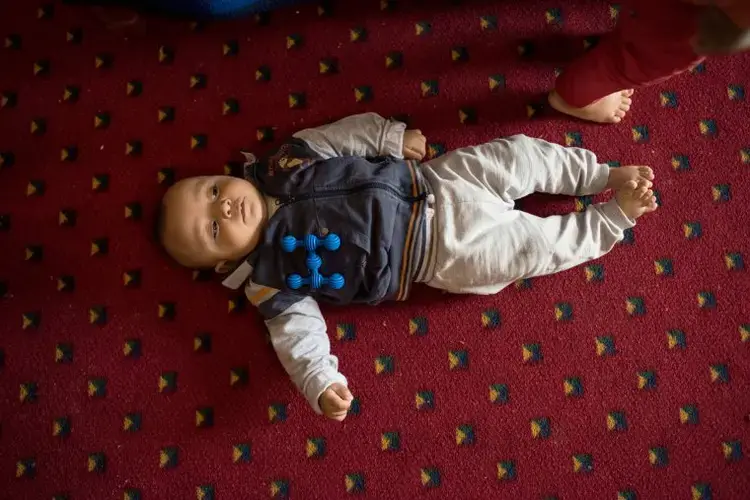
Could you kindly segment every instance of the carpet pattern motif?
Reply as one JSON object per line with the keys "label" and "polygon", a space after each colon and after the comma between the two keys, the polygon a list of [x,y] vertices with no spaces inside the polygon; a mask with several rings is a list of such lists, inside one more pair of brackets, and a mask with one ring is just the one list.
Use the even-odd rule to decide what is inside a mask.
{"label": "carpet pattern motif", "polygon": [[[420,2],[367,1],[315,3],[223,23],[192,23],[151,20],[127,30],[108,31],[85,9],[10,1],[0,2],[0,404],[0,499],[70,499],[408,498],[707,499],[742,499],[750,489],[750,282],[746,267],[750,252],[750,123],[748,55],[711,60],[659,87],[638,91],[633,111],[620,126],[600,127],[565,119],[545,107],[544,94],[569,58],[591,47],[621,14],[618,5],[590,0],[509,2],[477,0]],[[266,338],[262,322],[243,297],[226,292],[211,273],[178,270],[152,242],[154,208],[167,185],[188,175],[237,172],[240,148],[263,154],[296,130],[363,111],[398,117],[427,134],[430,158],[457,147],[519,132],[593,150],[612,166],[646,163],[654,167],[660,210],[642,220],[609,256],[559,275],[523,281],[493,297],[452,297],[418,287],[411,302],[374,308],[325,309],[333,346],[357,400],[343,425],[315,416],[287,379]],[[565,198],[535,195],[521,202],[521,208],[543,215],[582,209],[600,197]]]}

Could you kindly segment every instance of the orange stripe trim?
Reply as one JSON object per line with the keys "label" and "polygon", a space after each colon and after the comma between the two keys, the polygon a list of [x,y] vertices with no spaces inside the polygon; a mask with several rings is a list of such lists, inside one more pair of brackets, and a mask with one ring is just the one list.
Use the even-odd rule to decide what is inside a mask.
{"label": "orange stripe trim", "polygon": [[256,306],[265,298],[273,292],[272,288],[265,287],[251,297],[250,300],[251,303]]}
{"label": "orange stripe trim", "polygon": [[409,266],[410,261],[410,257],[408,254],[408,250],[411,246],[411,240],[413,239],[414,229],[414,225],[417,213],[417,206],[413,206],[412,212],[407,233],[407,238],[404,247],[405,250],[403,255],[400,280],[399,292],[397,300],[403,300],[403,296],[405,291],[405,287],[407,274],[406,272]]}
{"label": "orange stripe trim", "polygon": [[[410,251],[414,230],[414,225],[416,218],[418,205],[413,205],[411,215],[407,232],[407,236],[404,247],[404,251],[402,255],[402,264],[400,273],[398,300],[403,300],[403,296],[405,291],[406,272],[410,263]],[[417,196],[417,182],[416,175],[412,162],[408,160],[407,164],[412,180],[412,195]]]}
{"label": "orange stripe trim", "polygon": [[414,162],[410,161],[406,163],[408,165],[412,180],[412,196],[416,196],[418,192],[418,184],[415,171]]}

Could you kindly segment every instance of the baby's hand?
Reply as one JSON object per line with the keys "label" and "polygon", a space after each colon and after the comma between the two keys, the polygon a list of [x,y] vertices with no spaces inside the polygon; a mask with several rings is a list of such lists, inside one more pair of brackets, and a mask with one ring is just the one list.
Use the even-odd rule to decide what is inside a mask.
{"label": "baby's hand", "polygon": [[329,418],[339,421],[343,421],[346,417],[352,401],[353,397],[348,388],[342,384],[338,383],[334,383],[325,390],[319,398],[319,405],[324,415]]}
{"label": "baby's hand", "polygon": [[420,130],[406,130],[404,134],[403,143],[403,154],[404,158],[418,161],[423,159],[426,153],[426,137],[422,134]]}

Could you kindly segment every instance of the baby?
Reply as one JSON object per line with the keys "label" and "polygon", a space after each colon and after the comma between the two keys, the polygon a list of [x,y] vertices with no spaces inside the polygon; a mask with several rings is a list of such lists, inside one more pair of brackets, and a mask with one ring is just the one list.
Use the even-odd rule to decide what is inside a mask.
{"label": "baby", "polygon": [[[414,282],[453,293],[493,294],[520,279],[552,274],[597,258],[609,252],[638,217],[657,208],[652,186],[653,170],[644,166],[610,168],[585,149],[569,148],[519,135],[457,150],[420,165],[427,142],[419,130],[406,130],[406,124],[369,113],[351,116],[325,126],[299,131],[269,158],[259,161],[245,152],[245,179],[226,176],[191,177],[175,183],[164,195],[159,227],[160,240],[168,253],[182,265],[193,268],[212,268],[227,275],[222,283],[233,290],[241,287],[265,320],[274,349],[287,373],[315,412],[340,421],[345,418],[353,397],[331,351],[325,323],[318,304],[376,304],[388,300],[406,300]],[[613,200],[588,206],[584,212],[542,218],[514,209],[514,200],[539,192],[579,196],[596,194],[608,189],[616,190]]]}

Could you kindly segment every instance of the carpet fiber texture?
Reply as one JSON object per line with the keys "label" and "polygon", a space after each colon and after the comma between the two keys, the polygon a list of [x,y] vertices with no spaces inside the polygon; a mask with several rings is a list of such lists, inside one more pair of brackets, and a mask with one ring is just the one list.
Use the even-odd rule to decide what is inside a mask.
{"label": "carpet fiber texture", "polygon": [[[126,30],[107,30],[87,9],[3,0],[0,4],[0,465],[0,499],[122,499],[403,498],[744,499],[750,490],[750,387],[750,125],[750,56],[714,59],[658,87],[637,91],[631,115],[619,126],[596,126],[565,119],[545,107],[544,94],[568,59],[592,46],[616,21],[619,7],[598,1],[344,1],[308,4],[250,18],[206,24],[152,19]],[[333,349],[357,399],[343,425],[317,417],[291,385],[266,338],[262,322],[243,297],[228,292],[211,273],[194,273],[173,266],[152,241],[153,215],[160,196],[172,181],[196,174],[234,172],[242,148],[262,154],[298,129],[363,111],[398,117],[427,134],[431,155],[518,132],[592,150],[611,165],[648,164],[654,168],[660,211],[646,216],[607,257],[555,276],[523,281],[492,297],[453,297],[419,287],[409,303],[325,310]],[[582,209],[596,199],[535,196],[521,201],[521,208],[541,215]]]}

